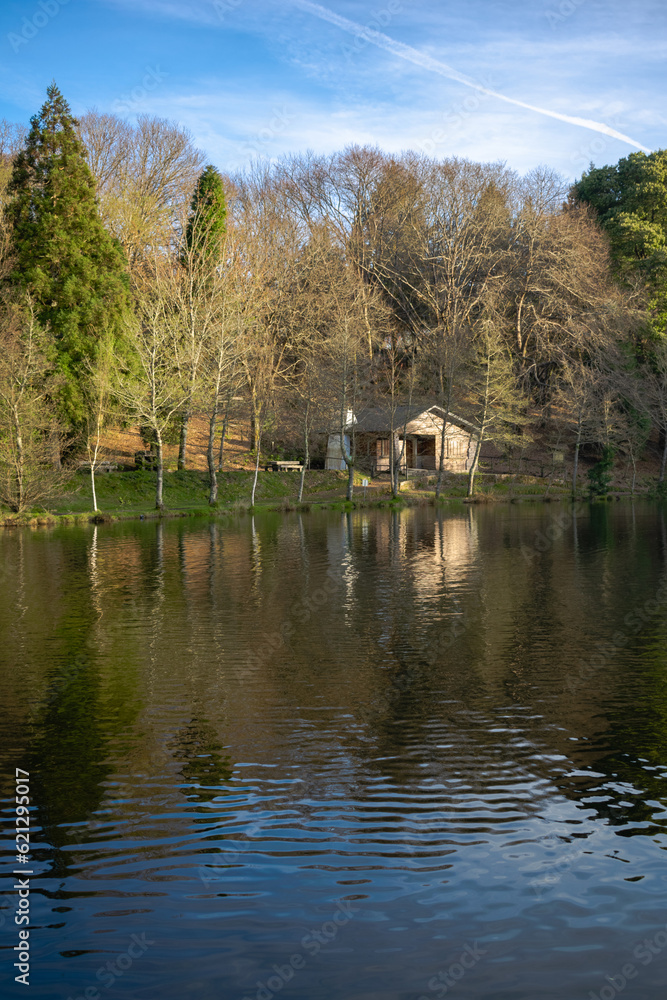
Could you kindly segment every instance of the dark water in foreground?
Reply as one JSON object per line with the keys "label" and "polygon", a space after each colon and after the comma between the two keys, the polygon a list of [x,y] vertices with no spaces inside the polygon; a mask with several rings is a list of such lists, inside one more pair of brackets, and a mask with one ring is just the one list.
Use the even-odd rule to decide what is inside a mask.
{"label": "dark water in foreground", "polygon": [[[664,998],[667,990],[667,585],[667,532],[660,508],[619,506],[580,507],[519,507],[284,515],[200,525],[181,521],[0,534],[0,757],[5,825],[3,871],[30,869],[30,988],[14,982],[17,893],[9,874],[0,912],[0,989],[5,996],[134,1000],[417,1000],[421,998]],[[14,768],[30,771],[32,865],[14,861]]]}

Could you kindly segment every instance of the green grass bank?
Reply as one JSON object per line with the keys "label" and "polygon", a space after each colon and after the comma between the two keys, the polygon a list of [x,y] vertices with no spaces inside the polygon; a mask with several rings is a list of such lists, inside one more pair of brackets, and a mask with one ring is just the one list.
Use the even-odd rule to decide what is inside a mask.
{"label": "green grass bank", "polygon": [[[94,513],[89,474],[73,473],[65,494],[45,508],[41,507],[17,515],[0,507],[0,526],[34,524],[65,523],[142,518],[229,515],[249,511],[254,472],[239,470],[218,473],[218,504],[212,508],[208,503],[208,476],[203,471],[165,471],[164,486],[164,511],[155,510],[155,472],[131,471],[101,473],[96,476],[98,511]],[[347,473],[313,470],[306,473],[303,504],[298,504],[299,474],[291,472],[259,472],[255,511],[332,507],[345,509],[351,506],[346,500]],[[502,477],[480,474],[473,502],[482,503],[536,500],[554,501],[571,499],[570,486],[564,483],[552,483],[529,476]],[[392,500],[388,480],[372,480],[366,489],[362,485],[364,473],[355,473],[355,497],[352,506],[400,506],[435,502],[434,482],[410,480],[396,500]],[[448,474],[441,498],[441,502],[466,502],[467,476]],[[641,483],[639,495],[650,496],[650,484]],[[612,495],[613,499],[629,494],[617,489]],[[577,499],[585,500],[588,496],[582,491]]]}

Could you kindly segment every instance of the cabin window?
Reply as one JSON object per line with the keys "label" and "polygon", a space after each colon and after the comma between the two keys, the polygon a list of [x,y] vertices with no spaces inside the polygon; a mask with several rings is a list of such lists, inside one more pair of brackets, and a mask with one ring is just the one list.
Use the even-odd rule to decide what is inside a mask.
{"label": "cabin window", "polygon": [[390,442],[388,438],[377,439],[377,458],[385,458],[389,457],[389,450]]}

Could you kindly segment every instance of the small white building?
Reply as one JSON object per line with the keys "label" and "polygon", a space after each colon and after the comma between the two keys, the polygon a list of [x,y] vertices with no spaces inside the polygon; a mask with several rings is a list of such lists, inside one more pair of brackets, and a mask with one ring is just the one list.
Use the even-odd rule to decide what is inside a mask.
{"label": "small white building", "polygon": [[[374,408],[360,411],[356,417],[349,413],[345,434],[345,442],[348,449],[354,435],[356,463],[363,468],[367,468],[373,475],[390,471],[390,457],[392,436],[394,443],[394,454],[402,472],[409,470],[423,470],[438,471],[443,432],[445,436],[443,470],[453,472],[467,472],[474,457],[478,429],[468,421],[452,413],[448,414],[446,428],[444,424],[446,412],[437,406],[426,408],[399,406],[394,409]],[[328,435],[325,469],[346,469],[341,448],[340,433]]]}

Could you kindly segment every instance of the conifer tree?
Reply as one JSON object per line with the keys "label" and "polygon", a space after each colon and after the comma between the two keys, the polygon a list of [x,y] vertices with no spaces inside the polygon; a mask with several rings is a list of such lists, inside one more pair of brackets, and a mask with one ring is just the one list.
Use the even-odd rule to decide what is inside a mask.
{"label": "conifer tree", "polygon": [[208,165],[199,177],[192,199],[185,237],[187,253],[195,252],[199,257],[217,263],[226,231],[226,217],[227,213],[225,195],[221,176],[214,166]]}
{"label": "conifer tree", "polygon": [[204,334],[198,314],[202,311],[209,314],[211,283],[214,268],[220,263],[226,232],[226,204],[221,175],[212,165],[208,165],[198,179],[192,198],[181,258],[184,281],[187,291],[187,320],[184,325],[190,384],[190,394],[180,418],[178,469],[185,469],[188,430],[195,392],[197,377],[202,355],[202,338]]}
{"label": "conifer tree", "polygon": [[117,347],[130,312],[130,294],[122,249],[105,229],[99,217],[95,193],[95,181],[86,161],[86,151],[77,133],[78,123],[54,82],[47,89],[47,99],[38,115],[33,116],[24,148],[16,158],[9,186],[12,201],[8,207],[12,267],[7,282],[28,292],[34,300],[38,322],[50,329],[56,344],[58,367],[62,376],[58,399],[59,409],[71,428],[81,424],[85,411],[83,383],[103,331],[114,334]]}

